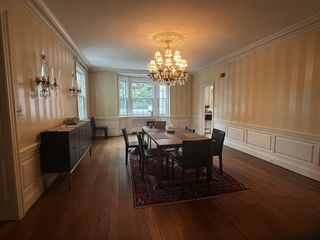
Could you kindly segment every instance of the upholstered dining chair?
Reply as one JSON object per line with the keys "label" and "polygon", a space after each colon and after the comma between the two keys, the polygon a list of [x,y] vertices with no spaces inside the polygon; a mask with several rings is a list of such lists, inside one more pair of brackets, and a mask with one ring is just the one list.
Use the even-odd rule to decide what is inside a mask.
{"label": "upholstered dining chair", "polygon": [[224,174],[223,173],[223,161],[222,159],[223,147],[225,136],[225,132],[221,130],[213,128],[212,133],[211,139],[214,140],[213,143],[213,152],[212,150],[213,157],[216,156],[220,157],[219,158],[219,163],[220,175]]}
{"label": "upholstered dining chair", "polygon": [[198,172],[200,168],[206,168],[207,173],[207,177],[208,191],[210,188],[210,183],[212,176],[212,139],[207,139],[203,140],[193,140],[183,141],[182,152],[174,152],[170,153],[172,161],[172,176],[174,176],[174,161],[182,168],[182,191],[184,192],[185,186],[184,188],[185,182],[185,169],[196,169],[197,177],[199,172]]}
{"label": "upholstered dining chair", "polygon": [[165,129],[166,127],[166,121],[154,121],[154,127],[157,129]]}
{"label": "upholstered dining chair", "polygon": [[144,146],[144,141],[141,133],[138,133],[137,136],[139,145],[140,159],[140,164],[141,174],[142,180],[144,177],[144,173],[145,163],[147,163],[148,159],[153,158],[158,156],[158,150],[155,148],[150,148],[146,149]]}
{"label": "upholstered dining chair", "polygon": [[[139,142],[137,141],[129,141],[128,134],[126,128],[124,128],[126,127],[122,128],[122,131],[125,143],[125,149],[126,153],[125,151],[126,156],[125,163],[127,166],[128,160],[129,150],[132,149],[138,148],[139,150]],[[148,144],[144,141],[143,140],[143,145],[146,149],[148,146]]]}
{"label": "upholstered dining chair", "polygon": [[105,139],[108,138],[108,127],[106,126],[96,126],[96,122],[94,117],[91,117],[90,120],[91,121],[92,135],[94,137],[96,137],[96,131],[98,130],[102,130],[104,131],[104,135]]}

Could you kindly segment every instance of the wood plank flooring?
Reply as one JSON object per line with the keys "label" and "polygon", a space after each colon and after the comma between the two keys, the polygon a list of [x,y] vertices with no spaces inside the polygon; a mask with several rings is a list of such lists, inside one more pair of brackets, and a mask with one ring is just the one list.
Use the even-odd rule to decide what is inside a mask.
{"label": "wood plank flooring", "polygon": [[250,188],[250,190],[220,197],[185,203],[164,206],[135,209],[133,205],[131,183],[129,167],[124,165],[124,145],[122,137],[114,137],[107,140],[98,140],[94,143],[92,157],[87,156],[73,174],[72,189],[69,193],[67,178],[60,177],[28,212],[21,222],[0,223],[0,239],[32,240],[69,239],[194,239],[269,239],[320,239],[320,183],[309,179],[259,159],[226,147],[224,151],[224,170]]}

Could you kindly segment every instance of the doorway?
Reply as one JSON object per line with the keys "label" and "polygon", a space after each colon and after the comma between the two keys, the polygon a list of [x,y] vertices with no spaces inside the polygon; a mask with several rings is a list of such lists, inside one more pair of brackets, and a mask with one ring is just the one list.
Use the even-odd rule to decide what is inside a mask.
{"label": "doorway", "polygon": [[214,85],[210,85],[208,86],[202,86],[200,89],[199,113],[199,133],[206,136],[211,137],[211,132],[213,127],[214,111]]}

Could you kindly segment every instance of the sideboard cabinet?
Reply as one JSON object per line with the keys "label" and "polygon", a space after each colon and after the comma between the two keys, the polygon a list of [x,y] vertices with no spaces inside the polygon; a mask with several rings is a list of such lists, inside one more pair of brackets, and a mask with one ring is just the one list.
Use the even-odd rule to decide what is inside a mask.
{"label": "sideboard cabinet", "polygon": [[55,128],[49,130],[41,133],[40,158],[41,165],[41,169],[43,173],[64,173],[71,174],[79,163],[85,154],[89,151],[91,157],[91,127],[89,121],[82,121],[75,125],[65,125]]}

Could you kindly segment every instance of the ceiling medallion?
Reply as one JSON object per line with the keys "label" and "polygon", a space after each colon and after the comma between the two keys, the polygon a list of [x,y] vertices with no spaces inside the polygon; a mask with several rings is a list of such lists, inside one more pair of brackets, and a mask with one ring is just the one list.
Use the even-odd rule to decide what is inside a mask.
{"label": "ceiling medallion", "polygon": [[174,51],[174,55],[170,44],[174,42],[175,43],[182,42],[184,38],[182,34],[173,32],[166,32],[157,34],[152,37],[153,41],[158,42],[162,42],[166,44],[164,55],[161,54],[160,51],[156,51],[154,59],[151,60],[148,65],[149,76],[152,81],[156,83],[170,85],[168,86],[180,85],[184,85],[188,78],[189,74],[187,68],[188,67],[186,59],[183,59],[179,50]]}

